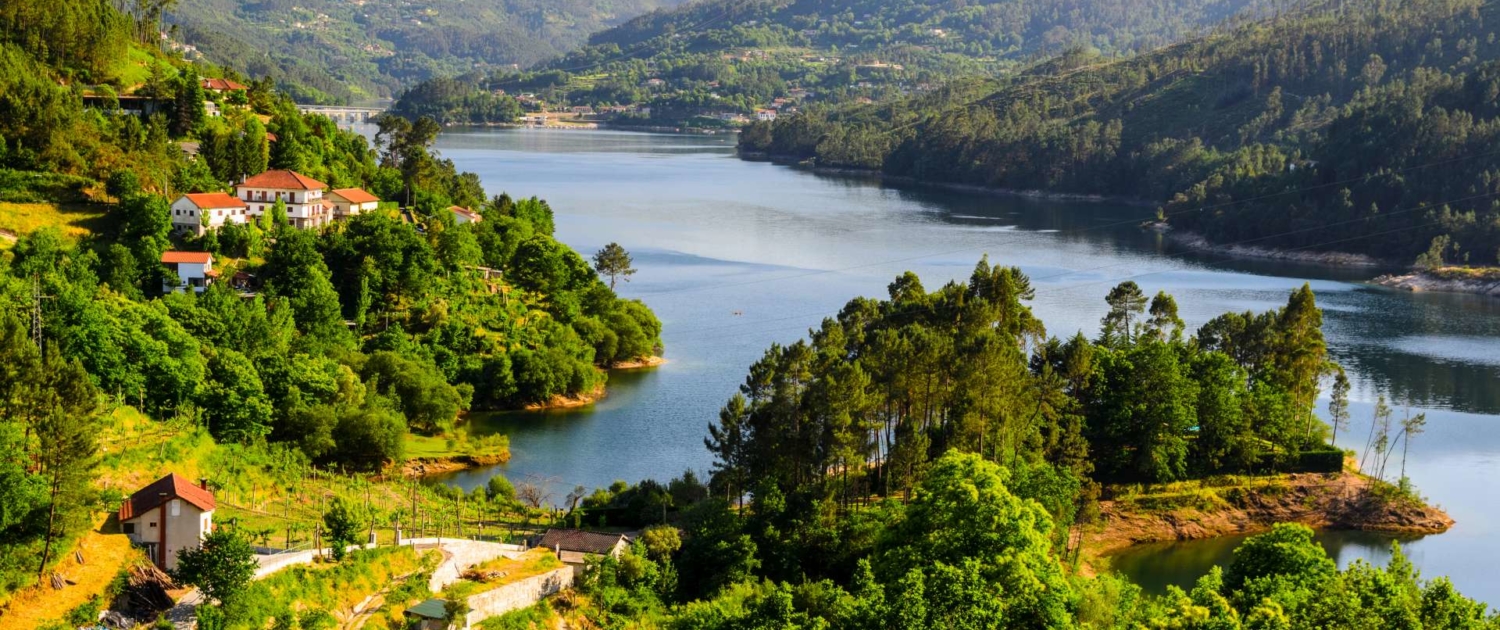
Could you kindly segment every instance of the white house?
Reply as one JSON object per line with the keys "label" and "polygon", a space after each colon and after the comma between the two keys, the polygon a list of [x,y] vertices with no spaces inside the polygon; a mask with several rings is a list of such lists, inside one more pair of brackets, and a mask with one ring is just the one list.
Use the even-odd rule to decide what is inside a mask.
{"label": "white house", "polygon": [[777,117],[777,111],[773,109],[758,109],[756,112],[756,118],[760,121],[774,121]]}
{"label": "white house", "polygon": [[216,504],[213,494],[206,489],[206,481],[197,486],[172,472],[141,489],[123,502],[118,513],[118,519],[123,533],[136,545],[144,548],[147,554],[158,567],[169,570],[176,568],[178,554],[181,550],[198,548],[202,540],[212,529],[212,517]]}
{"label": "white house", "polygon": [[456,206],[452,206],[448,209],[453,215],[456,224],[479,223],[483,217],[478,213],[463,207]]}
{"label": "white house", "polygon": [[221,93],[237,91],[246,91],[248,87],[233,80],[218,78],[206,78],[199,80],[203,89],[217,93]]}
{"label": "white house", "polygon": [[161,262],[172,270],[178,276],[175,284],[169,279],[163,281],[163,292],[175,292],[189,288],[201,294],[219,274],[212,269],[213,260],[211,253],[203,252],[167,251],[162,253]]}
{"label": "white house", "polygon": [[324,200],[324,191],[326,184],[290,170],[270,170],[248,178],[236,186],[236,196],[249,205],[249,216],[258,217],[270,211],[278,199],[286,203],[288,219],[291,225],[298,228],[313,228],[329,223],[333,219],[332,209]]}
{"label": "white house", "polygon": [[334,189],[325,196],[326,204],[332,205],[334,217],[341,219],[378,209],[380,199],[372,194],[357,188]]}
{"label": "white house", "polygon": [[202,235],[206,229],[216,229],[228,223],[243,224],[247,222],[247,204],[232,195],[217,192],[213,193],[192,193],[184,195],[171,205],[171,216],[174,232],[180,234]]}

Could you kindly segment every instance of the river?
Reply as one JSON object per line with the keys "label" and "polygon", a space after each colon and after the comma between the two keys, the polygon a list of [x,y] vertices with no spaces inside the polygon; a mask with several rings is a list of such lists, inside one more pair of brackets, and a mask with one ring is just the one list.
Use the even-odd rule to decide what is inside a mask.
{"label": "river", "polygon": [[[1426,576],[1449,575],[1464,594],[1500,604],[1500,579],[1490,566],[1500,555],[1500,483],[1491,482],[1500,446],[1500,300],[1462,295],[1400,293],[1361,283],[1373,272],[1180,252],[1158,235],[1134,227],[1154,210],[1111,203],[1064,203],[1003,196],[888,187],[872,181],[830,177],[734,158],[732,137],[568,130],[448,130],[436,146],[462,170],[478,173],[491,194],[543,197],[556,212],[557,238],[584,253],[617,241],[633,254],[638,273],[618,291],[649,303],[664,323],[667,364],[654,370],[613,374],[607,399],[582,409],[477,418],[475,430],[508,433],[514,458],[507,466],[454,474],[443,480],[470,489],[496,474],[546,482],[556,500],[576,485],[598,488],[614,480],[665,479],[691,469],[705,474],[712,462],[702,443],[706,428],[768,345],[793,342],[856,295],[884,297],[886,284],[905,269],[917,272],[929,290],[966,277],[982,253],[997,263],[1019,266],[1031,276],[1037,294],[1032,306],[1052,335],[1097,334],[1106,292],[1119,281],[1135,279],[1149,295],[1163,289],[1175,296],[1191,329],[1224,311],[1267,310],[1281,306],[1293,288],[1310,282],[1324,311],[1329,350],[1354,380],[1352,427],[1338,438],[1340,446],[1363,445],[1377,394],[1385,393],[1401,417],[1406,406],[1428,415],[1427,432],[1412,442],[1407,471],[1421,493],[1458,521],[1451,532],[1405,543],[1404,549]],[[1155,593],[1172,584],[1187,586],[1214,563],[1225,562],[1236,539],[1137,547],[1114,558],[1114,566]],[[1332,531],[1319,537],[1343,566],[1357,558],[1384,562],[1390,537]]]}

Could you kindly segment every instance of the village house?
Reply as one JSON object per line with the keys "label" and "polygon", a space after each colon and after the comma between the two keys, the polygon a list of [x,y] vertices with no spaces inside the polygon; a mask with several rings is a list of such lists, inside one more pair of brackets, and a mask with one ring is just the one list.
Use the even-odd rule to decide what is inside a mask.
{"label": "village house", "polygon": [[334,217],[341,219],[376,210],[380,202],[379,198],[361,189],[355,188],[334,189],[326,195],[327,204],[332,205]]}
{"label": "village house", "polygon": [[483,218],[480,214],[469,209],[457,206],[450,206],[449,210],[453,215],[455,223],[460,225],[470,223],[479,223]]}
{"label": "village house", "polygon": [[539,540],[536,546],[553,550],[560,560],[569,565],[583,566],[589,556],[608,556],[617,558],[630,546],[630,537],[624,534],[614,533],[610,534],[570,529],[548,529]]}
{"label": "village house", "polygon": [[594,108],[590,106],[574,106],[569,109],[574,115],[582,116],[593,115],[595,112]]}
{"label": "village house", "polygon": [[777,111],[774,109],[758,109],[756,112],[756,120],[764,122],[777,120]]}
{"label": "village house", "polygon": [[169,278],[163,280],[162,289],[163,293],[182,291],[191,288],[194,292],[201,293],[218,277],[218,272],[212,269],[213,261],[212,255],[206,252],[167,251],[162,254],[160,262],[173,271],[177,277],[175,282]]}
{"label": "village house", "polygon": [[227,223],[243,224],[247,222],[247,204],[235,197],[225,193],[216,192],[212,193],[190,193],[184,195],[171,205],[171,214],[173,233],[200,236],[207,230],[215,230]]}
{"label": "village house", "polygon": [[170,570],[176,567],[178,553],[185,549],[197,549],[203,539],[212,529],[212,517],[216,504],[214,496],[206,487],[206,481],[196,485],[173,473],[142,488],[123,502],[118,512],[118,519],[122,532],[136,545],[145,549],[146,553],[159,568]]}
{"label": "village house", "polygon": [[293,227],[305,229],[319,227],[331,221],[333,217],[332,209],[324,200],[324,191],[326,184],[290,170],[271,170],[248,178],[235,186],[236,195],[249,206],[249,216],[258,217],[270,211],[277,200],[283,201],[286,205],[288,220]]}
{"label": "village house", "polygon": [[217,93],[221,93],[233,91],[244,91],[249,89],[244,85],[229,79],[213,78],[206,78],[201,80],[202,89]]}

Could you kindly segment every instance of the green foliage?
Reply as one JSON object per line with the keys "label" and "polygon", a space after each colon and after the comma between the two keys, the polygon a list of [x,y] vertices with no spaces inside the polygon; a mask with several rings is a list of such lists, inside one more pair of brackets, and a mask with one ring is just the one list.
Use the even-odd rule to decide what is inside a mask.
{"label": "green foliage", "polygon": [[363,512],[363,507],[354,505],[342,497],[335,497],[323,517],[323,521],[332,555],[335,561],[342,561],[347,553],[347,547],[363,542],[363,534],[369,520]]}
{"label": "green foliage", "polygon": [[181,583],[193,585],[202,590],[205,595],[225,604],[234,602],[236,598],[249,584],[258,566],[254,558],[254,551],[247,539],[233,529],[216,529],[205,536],[199,548],[182,550],[178,553],[177,566],[173,573],[175,579]]}
{"label": "green foliage", "polygon": [[1100,61],[1070,55],[1044,60],[1009,78],[955,81],[940,89],[880,105],[815,108],[754,126],[740,137],[744,150],[815,159],[819,165],[876,168],[889,175],[1010,188],[1124,196],[1164,203],[1161,214],[1170,226],[1200,234],[1213,243],[1243,243],[1296,250],[1356,252],[1405,264],[1419,258],[1423,267],[1466,261],[1490,264],[1500,243],[1490,226],[1497,210],[1487,192],[1496,157],[1486,148],[1494,143],[1497,42],[1488,35],[1497,7],[1492,3],[1464,0],[1460,2],[1316,3],[1280,16],[1130,58]]}

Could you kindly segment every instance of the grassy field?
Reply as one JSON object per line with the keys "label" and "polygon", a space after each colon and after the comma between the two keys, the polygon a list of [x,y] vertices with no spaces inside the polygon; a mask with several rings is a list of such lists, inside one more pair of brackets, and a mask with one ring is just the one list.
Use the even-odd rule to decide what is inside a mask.
{"label": "grassy field", "polygon": [[[69,241],[75,241],[84,236],[104,229],[107,224],[106,210],[108,206],[90,204],[21,203],[0,202],[0,230],[12,236],[24,236],[44,227],[57,226]],[[12,239],[0,233],[0,246],[8,247]]]}
{"label": "grassy field", "polygon": [[117,575],[134,563],[146,561],[139,550],[133,547],[126,536],[117,532],[105,533],[107,519],[100,518],[94,530],[85,534],[74,548],[78,555],[70,553],[53,569],[72,584],[61,590],[54,590],[48,585],[34,586],[15,593],[4,603],[6,611],[0,618],[0,626],[11,628],[38,628],[63,619],[72,610],[87,603],[91,598],[103,594]]}
{"label": "grassy field", "polygon": [[497,434],[478,437],[470,437],[464,433],[460,432],[453,437],[408,434],[405,440],[405,452],[408,459],[421,458],[425,459],[464,456],[487,457],[496,457],[503,461],[509,461],[509,448],[507,436]]}
{"label": "grassy field", "polygon": [[119,80],[121,85],[126,86],[125,91],[129,92],[146,82],[151,74],[151,65],[156,64],[167,65],[160,58],[151,51],[132,43],[127,56],[118,60],[110,73]]}

